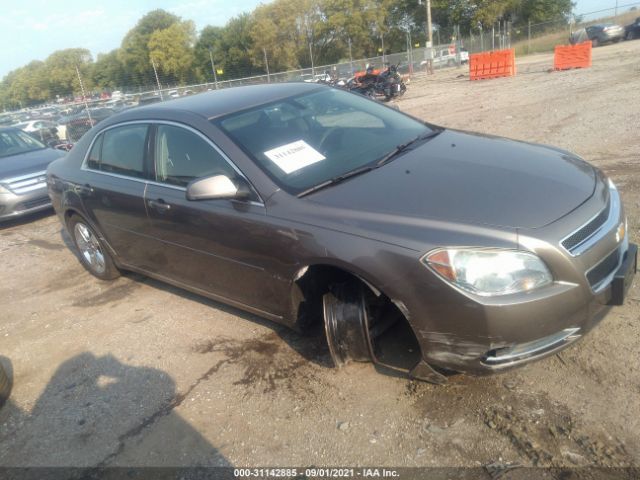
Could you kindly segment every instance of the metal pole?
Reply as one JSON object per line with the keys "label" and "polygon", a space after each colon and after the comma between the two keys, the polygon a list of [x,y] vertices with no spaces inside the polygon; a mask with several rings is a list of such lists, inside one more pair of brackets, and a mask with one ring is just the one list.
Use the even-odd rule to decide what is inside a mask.
{"label": "metal pole", "polygon": [[617,17],[618,13],[618,0],[616,0],[615,5],[615,11],[614,16]]}
{"label": "metal pole", "polygon": [[348,41],[349,55],[350,61],[351,75],[353,75],[354,71],[353,67],[352,48],[351,39],[352,38],[348,37]]}
{"label": "metal pole", "polygon": [[495,24],[492,24],[492,50],[495,50]]}
{"label": "metal pole", "polygon": [[84,87],[78,66],[76,64],[76,71],[78,78],[85,107],[90,123],[91,126],[93,126],[93,123],[86,98]]}
{"label": "metal pole", "polygon": [[263,51],[265,64],[267,75],[267,80],[269,84],[270,82],[270,75],[269,71],[268,60],[266,50],[263,46]]}
{"label": "metal pole", "polygon": [[427,25],[428,41],[431,42],[431,46],[433,47],[433,37],[432,26],[431,5],[431,0],[426,0],[426,5]]}
{"label": "metal pole", "polygon": [[159,93],[162,102],[164,100],[163,98],[162,91],[155,63],[152,58],[151,60],[154,72],[156,79],[157,84]]}
{"label": "metal pole", "polygon": [[217,73],[216,71],[211,48],[209,48],[210,58],[212,68],[213,76],[214,76],[215,88],[218,89],[218,84]]}
{"label": "metal pole", "polygon": [[529,19],[528,24],[528,44],[527,53],[530,54],[531,52],[531,22]]}
{"label": "metal pole", "polygon": [[309,42],[309,50],[311,63],[312,75],[315,76],[314,63],[312,49],[312,44],[313,43]]}

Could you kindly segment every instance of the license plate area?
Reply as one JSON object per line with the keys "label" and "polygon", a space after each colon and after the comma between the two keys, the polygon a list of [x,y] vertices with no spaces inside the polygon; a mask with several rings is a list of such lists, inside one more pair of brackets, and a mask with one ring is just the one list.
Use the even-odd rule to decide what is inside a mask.
{"label": "license plate area", "polygon": [[625,296],[633,281],[637,270],[637,246],[634,244],[630,244],[626,257],[617,271],[611,284],[611,297],[608,303],[610,305],[623,305]]}

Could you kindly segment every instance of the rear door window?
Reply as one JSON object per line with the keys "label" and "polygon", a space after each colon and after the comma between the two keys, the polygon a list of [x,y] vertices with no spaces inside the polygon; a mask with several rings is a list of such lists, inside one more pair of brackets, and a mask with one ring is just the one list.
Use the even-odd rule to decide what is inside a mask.
{"label": "rear door window", "polygon": [[95,141],[87,161],[87,166],[105,172],[139,178],[145,178],[144,162],[148,129],[148,125],[135,124],[118,127],[107,130]]}

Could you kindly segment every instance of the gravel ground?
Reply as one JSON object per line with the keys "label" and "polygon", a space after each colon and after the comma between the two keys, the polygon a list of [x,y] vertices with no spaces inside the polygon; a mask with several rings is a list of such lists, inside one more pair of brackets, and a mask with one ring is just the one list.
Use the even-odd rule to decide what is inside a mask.
{"label": "gravel ground", "polygon": [[[593,333],[559,355],[498,376],[485,377],[453,376],[447,386],[436,386],[378,372],[371,364],[354,364],[340,370],[332,369],[326,348],[320,338],[304,338],[261,319],[137,275],[128,275],[112,283],[101,282],[84,271],[74,256],[56,218],[47,214],[0,226],[0,336],[0,352],[11,360],[15,381],[11,402],[0,411],[0,465],[42,466],[183,465],[285,466],[290,465],[479,466],[497,462],[549,466],[627,466],[640,464],[640,281],[636,281],[625,306],[615,308]],[[531,56],[521,61],[515,78],[469,82],[464,69],[441,71],[431,77],[415,77],[399,104],[402,110],[441,125],[550,144],[572,150],[605,170],[617,183],[626,202],[631,240],[640,242],[640,41],[597,48],[591,69],[549,73],[552,55]]]}

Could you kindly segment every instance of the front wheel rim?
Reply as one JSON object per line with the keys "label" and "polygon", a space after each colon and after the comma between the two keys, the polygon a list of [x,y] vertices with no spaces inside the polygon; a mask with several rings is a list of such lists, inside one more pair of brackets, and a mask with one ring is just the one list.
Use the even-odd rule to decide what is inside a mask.
{"label": "front wheel rim", "polygon": [[99,242],[96,236],[88,226],[82,223],[77,223],[74,228],[74,234],[77,246],[84,261],[92,271],[98,274],[102,274],[106,271],[105,257]]}

